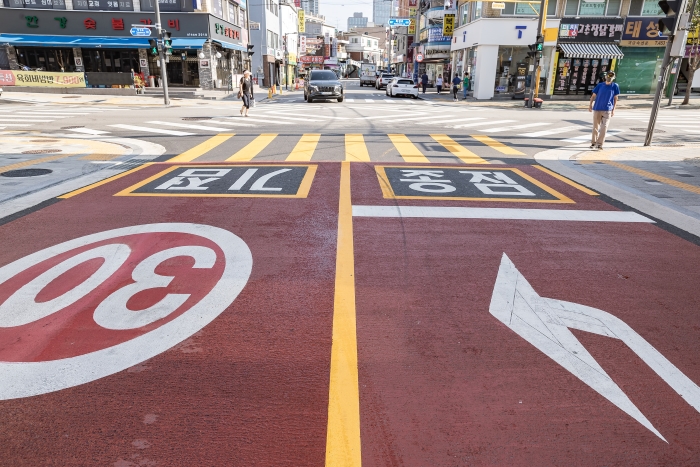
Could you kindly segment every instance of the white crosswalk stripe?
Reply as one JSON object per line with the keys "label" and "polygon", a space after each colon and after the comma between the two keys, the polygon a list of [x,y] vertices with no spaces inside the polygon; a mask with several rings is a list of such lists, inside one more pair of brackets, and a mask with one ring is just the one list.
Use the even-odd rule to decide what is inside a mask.
{"label": "white crosswalk stripe", "polygon": [[172,130],[168,130],[156,128],[147,127],[130,125],[120,124],[113,124],[108,126],[118,128],[129,130],[145,132],[158,134],[162,134],[176,136],[190,136],[194,133],[190,133]]}
{"label": "white crosswalk stripe", "polygon": [[569,126],[540,131],[528,133],[520,134],[518,136],[534,138],[535,137],[540,137],[553,135],[560,134],[576,130],[583,128],[582,126],[578,125]]}
{"label": "white crosswalk stripe", "polygon": [[110,132],[99,130],[92,129],[88,128],[71,128],[73,129],[68,129],[68,131],[97,136],[105,134],[109,134]]}
{"label": "white crosswalk stripe", "polygon": [[227,131],[228,129],[221,127],[216,127],[204,125],[179,123],[159,121],[149,121],[145,123],[150,124],[168,126],[189,129],[194,130],[219,131]]}
{"label": "white crosswalk stripe", "polygon": [[504,132],[505,131],[520,129],[534,127],[546,125],[550,124],[546,122],[538,122],[536,123],[531,123],[527,124],[510,126],[495,128],[480,129],[477,131],[492,133]]}
{"label": "white crosswalk stripe", "polygon": [[479,126],[486,125],[495,124],[508,123],[515,122],[515,120],[496,120],[498,121],[493,121],[479,122],[457,125],[452,125],[448,127],[455,128],[463,128]]}
{"label": "white crosswalk stripe", "polygon": [[[579,143],[584,142],[591,139],[591,133],[586,133],[586,134],[575,137],[560,140],[564,142]],[[624,131],[620,130],[609,130],[606,134],[606,139],[620,134]]]}

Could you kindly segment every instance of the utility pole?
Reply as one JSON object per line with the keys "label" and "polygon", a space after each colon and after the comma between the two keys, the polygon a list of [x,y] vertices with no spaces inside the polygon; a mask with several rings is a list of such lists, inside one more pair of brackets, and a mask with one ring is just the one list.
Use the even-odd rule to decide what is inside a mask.
{"label": "utility pole", "polygon": [[[685,10],[686,0],[660,0],[659,5],[667,16],[659,20],[659,31],[669,30],[668,38],[664,56],[658,79],[656,91],[648,125],[644,146],[650,146],[653,139],[653,135],[661,99],[666,83],[671,56],[672,47],[676,38],[676,32],[679,26],[679,22],[682,18]],[[686,44],[682,44],[684,48]],[[685,27],[685,25],[680,26]]]}
{"label": "utility pole", "polygon": [[[542,53],[536,50],[534,58],[533,69],[531,75],[531,80],[530,93],[527,105],[528,108],[533,108],[534,103],[535,89],[537,89],[539,85],[540,65],[540,57]],[[536,42],[538,45],[540,42],[539,37],[542,36],[542,44],[544,40],[544,31],[546,20],[547,0],[541,0],[540,5],[537,33],[538,40]]]}
{"label": "utility pole", "polygon": [[164,105],[168,107],[170,103],[169,99],[168,90],[167,73],[165,59],[165,47],[163,43],[162,36],[161,21],[159,5],[159,0],[154,0],[155,4],[155,10],[157,39],[161,45],[159,48],[159,56],[161,77],[164,95]]}
{"label": "utility pole", "polygon": [[[680,71],[680,67],[682,60],[674,59],[671,65],[671,71],[675,65],[676,67],[676,73],[671,75],[671,79],[669,95],[668,106],[671,106],[673,101],[674,93],[676,85],[678,75]],[[676,66],[676,62],[678,65]]]}

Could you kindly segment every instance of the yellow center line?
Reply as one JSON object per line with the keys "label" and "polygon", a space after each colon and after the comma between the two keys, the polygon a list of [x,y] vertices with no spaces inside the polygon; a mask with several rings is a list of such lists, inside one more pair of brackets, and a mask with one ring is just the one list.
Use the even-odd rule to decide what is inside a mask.
{"label": "yellow center line", "polygon": [[370,162],[369,154],[362,134],[345,134],[345,161],[352,162]]}
{"label": "yellow center line", "polygon": [[405,162],[424,163],[430,163],[430,160],[426,158],[414,144],[403,134],[389,134],[388,136],[404,160]]}
{"label": "yellow center line", "polygon": [[513,155],[525,155],[525,154],[502,143],[488,136],[484,135],[470,135],[471,137],[492,148],[504,154]]}
{"label": "yellow center line", "polygon": [[233,137],[234,133],[221,133],[212,137],[200,144],[184,152],[183,153],[168,160],[168,162],[189,162],[199,157]]}
{"label": "yellow center line", "polygon": [[331,357],[327,438],[325,467],[361,467],[360,418],[357,349],[353,242],[352,209],[350,179],[350,163],[346,161],[341,164],[337,251]]}
{"label": "yellow center line", "polygon": [[45,157],[36,159],[32,159],[25,161],[12,164],[0,167],[0,173],[2,173],[21,168],[33,165],[39,164],[56,160],[76,155],[72,153],[68,154],[63,154]]}
{"label": "yellow center line", "polygon": [[226,161],[231,162],[250,161],[269,145],[275,138],[278,134],[261,134],[247,145],[226,160]]}
{"label": "yellow center line", "polygon": [[286,161],[296,161],[303,162],[310,161],[313,155],[321,136],[320,134],[304,134],[299,141],[293,150],[286,159]]}
{"label": "yellow center line", "polygon": [[590,195],[597,196],[598,193],[565,177],[546,168],[542,166],[536,165],[534,167],[565,183],[585,193]]}
{"label": "yellow center line", "polygon": [[640,169],[624,164],[612,161],[602,161],[607,164],[638,175],[646,178],[655,180],[677,188],[697,194],[700,194],[700,187],[678,181]]}
{"label": "yellow center line", "polygon": [[485,160],[461,145],[448,136],[443,134],[436,134],[430,136],[439,143],[459,159],[466,164],[488,164],[488,161]]}

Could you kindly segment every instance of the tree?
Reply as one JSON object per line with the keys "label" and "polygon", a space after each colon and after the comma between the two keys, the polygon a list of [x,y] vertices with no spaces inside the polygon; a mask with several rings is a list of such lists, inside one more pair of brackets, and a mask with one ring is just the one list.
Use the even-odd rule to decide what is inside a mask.
{"label": "tree", "polygon": [[692,3],[695,7],[692,13],[690,31],[693,37],[689,40],[690,50],[688,61],[688,73],[687,75],[688,83],[683,101],[681,105],[688,105],[690,99],[692,84],[695,72],[700,68],[700,1],[696,1]]}

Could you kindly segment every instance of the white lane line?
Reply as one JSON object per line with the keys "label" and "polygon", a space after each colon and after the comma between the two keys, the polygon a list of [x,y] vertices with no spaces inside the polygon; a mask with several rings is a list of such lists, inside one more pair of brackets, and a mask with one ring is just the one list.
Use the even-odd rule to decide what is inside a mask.
{"label": "white lane line", "polygon": [[67,129],[70,131],[84,134],[88,134],[92,135],[97,136],[105,134],[109,134],[110,132],[99,130],[92,129],[88,128],[75,128],[71,129]]}
{"label": "white lane line", "polygon": [[295,123],[293,122],[281,121],[275,121],[271,119],[262,118],[242,117],[220,117],[218,118],[233,119],[245,119],[246,122],[255,122],[266,123],[286,125],[291,125]]}
{"label": "white lane line", "polygon": [[248,124],[240,122],[234,121],[225,121],[227,122],[211,120],[210,122],[218,125],[237,126],[250,127],[254,127],[258,126],[254,124]]}
{"label": "white lane line", "polygon": [[[260,113],[260,115],[267,116],[274,118],[288,120],[293,120],[299,122],[300,118],[291,116],[286,116],[281,113],[285,111],[274,111],[270,114],[266,113]],[[306,114],[306,118],[304,118],[304,122],[317,122],[320,121],[316,119],[316,115],[314,118],[308,118],[308,114]],[[321,117],[324,118],[331,118],[329,117]],[[302,113],[297,115],[303,115]],[[237,118],[236,116],[232,118]]]}
{"label": "white lane line", "polygon": [[534,123],[519,125],[502,127],[494,128],[480,129],[477,131],[492,133],[504,132],[505,131],[520,129],[534,127],[545,125],[551,125],[551,123],[545,122],[538,122]]}
{"label": "white lane line", "polygon": [[564,133],[578,129],[583,128],[582,126],[578,125],[569,126],[563,127],[547,130],[529,133],[521,134],[517,136],[530,137],[539,137],[558,134]]}
{"label": "white lane line", "polygon": [[33,116],[43,118],[61,119],[70,118],[74,117],[69,115],[47,114],[21,113],[13,113],[8,115],[13,115],[13,118],[27,119],[31,119]]}
{"label": "white lane line", "polygon": [[214,127],[202,125],[191,124],[175,123],[171,122],[155,121],[149,121],[145,123],[168,126],[184,128],[189,129],[199,130],[216,131],[226,131],[229,129],[218,127]]}
{"label": "white lane line", "polygon": [[478,126],[484,125],[497,124],[516,122],[513,120],[498,120],[496,121],[491,121],[472,123],[450,126],[453,128],[462,128]]}
{"label": "white lane line", "polygon": [[194,133],[190,133],[172,130],[159,129],[129,125],[121,124],[112,124],[107,126],[109,126],[129,130],[146,132],[150,133],[163,134],[177,136],[187,136],[194,135]]}
{"label": "white lane line", "polygon": [[[282,110],[280,111],[275,111],[273,115],[276,118],[281,118],[290,119],[298,121],[301,120],[297,117],[304,117],[304,121],[307,121],[308,113],[298,113]],[[314,118],[319,119],[317,118],[324,119],[332,119],[336,118],[345,119],[349,117],[322,116],[314,115]],[[238,118],[236,117],[224,117],[227,118]]]}
{"label": "white lane line", "polygon": [[[11,121],[21,121],[25,120],[29,123],[49,122],[53,122],[53,120],[47,120],[37,119],[22,117],[18,117],[8,118],[0,117],[0,121],[8,120]],[[6,125],[6,123],[2,122],[0,122],[0,124]]]}
{"label": "white lane line", "polygon": [[355,102],[355,99],[346,99],[348,103],[349,102]]}
{"label": "white lane line", "polygon": [[[591,139],[591,134],[587,134],[583,135],[571,138],[565,139],[560,140],[560,141],[565,142],[580,143]],[[620,130],[610,130],[607,132],[607,136],[611,136],[610,137],[619,135],[624,131]]]}
{"label": "white lane line", "polygon": [[422,206],[378,206],[356,205],[352,207],[353,217],[399,218],[432,218],[455,219],[487,219],[510,220],[567,221],[614,222],[649,223],[654,223],[654,221],[635,212],[627,211],[613,211],[534,209],[500,208],[450,207]]}
{"label": "white lane line", "polygon": [[29,126],[33,126],[33,124],[31,123],[0,123],[0,125],[3,125],[4,127],[11,126],[24,127]]}
{"label": "white lane line", "polygon": [[368,102],[371,103],[375,101],[372,99],[365,99],[364,98],[365,102]]}

